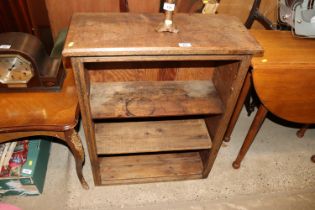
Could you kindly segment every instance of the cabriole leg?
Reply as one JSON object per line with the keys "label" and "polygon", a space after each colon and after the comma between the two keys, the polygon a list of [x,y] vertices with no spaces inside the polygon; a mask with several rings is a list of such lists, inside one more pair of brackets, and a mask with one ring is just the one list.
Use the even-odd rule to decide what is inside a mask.
{"label": "cabriole leg", "polygon": [[84,150],[80,139],[77,133],[73,128],[72,130],[66,131],[65,135],[65,139],[70,149],[74,156],[76,167],[76,169],[77,175],[80,181],[83,188],[85,189],[89,189],[89,187],[83,176],[82,170],[85,156],[84,158]]}

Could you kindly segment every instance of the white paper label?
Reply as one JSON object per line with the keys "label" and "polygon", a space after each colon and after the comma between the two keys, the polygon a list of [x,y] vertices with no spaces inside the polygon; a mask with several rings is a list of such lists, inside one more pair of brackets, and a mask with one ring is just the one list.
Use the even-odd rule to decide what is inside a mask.
{"label": "white paper label", "polygon": [[165,22],[164,20],[165,24],[169,26],[170,24],[171,26],[173,22],[171,21],[173,20],[165,20]]}
{"label": "white paper label", "polygon": [[192,47],[192,44],[190,43],[179,43],[179,45],[178,43],[179,47]]}
{"label": "white paper label", "polygon": [[0,45],[0,49],[10,49],[11,47],[11,45]]}
{"label": "white paper label", "polygon": [[312,17],[310,22],[313,24],[315,24],[315,16]]}
{"label": "white paper label", "polygon": [[175,9],[175,4],[168,3],[164,3],[163,8],[164,10],[169,11],[174,11]]}
{"label": "white paper label", "polygon": [[23,168],[22,173],[29,174],[29,176],[32,172],[32,170],[28,169],[24,169]]}

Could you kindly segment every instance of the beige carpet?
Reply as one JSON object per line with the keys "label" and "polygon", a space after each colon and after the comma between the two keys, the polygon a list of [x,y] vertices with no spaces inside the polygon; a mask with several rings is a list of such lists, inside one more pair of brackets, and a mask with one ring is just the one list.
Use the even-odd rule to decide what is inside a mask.
{"label": "beige carpet", "polygon": [[249,127],[253,116],[249,117],[243,112],[230,142],[222,147],[212,170],[208,178],[201,180],[184,181],[144,184],[97,187],[93,184],[89,160],[87,160],[84,169],[85,176],[90,186],[90,190],[82,189],[76,176],[73,157],[63,145],[55,144],[53,145],[49,162],[44,192],[41,196],[29,197],[6,197],[2,201],[13,204],[26,210],[85,209],[99,210],[104,209],[176,209],[186,210],[231,209],[243,210],[250,209],[315,209],[315,164],[310,162],[310,156],[315,153],[315,129],[308,130],[305,136],[302,140],[295,136],[296,129],[282,126],[267,119],[263,125],[253,145],[239,170],[235,170],[231,166]]}

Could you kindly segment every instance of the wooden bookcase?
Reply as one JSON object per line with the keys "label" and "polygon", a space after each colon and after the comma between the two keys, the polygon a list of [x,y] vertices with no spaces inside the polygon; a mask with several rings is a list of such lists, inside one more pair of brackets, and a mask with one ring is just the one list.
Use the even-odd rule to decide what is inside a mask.
{"label": "wooden bookcase", "polygon": [[[93,172],[94,181],[96,185],[116,184],[206,178],[211,170],[222,142],[225,131],[235,105],[253,54],[261,53],[262,49],[250,35],[241,23],[235,19],[227,16],[212,16],[179,14],[175,15],[175,22],[180,30],[179,34],[157,33],[154,28],[164,19],[162,14],[102,14],[81,14],[73,15],[63,53],[65,65],[71,65],[74,71],[83,123]],[[180,43],[185,43],[186,47],[179,47]]]}

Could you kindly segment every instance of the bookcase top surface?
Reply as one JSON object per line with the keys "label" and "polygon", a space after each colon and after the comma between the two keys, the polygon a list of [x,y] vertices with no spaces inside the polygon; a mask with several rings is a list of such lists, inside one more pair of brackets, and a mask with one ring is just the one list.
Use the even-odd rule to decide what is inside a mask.
{"label": "bookcase top surface", "polygon": [[239,55],[261,54],[263,52],[262,48],[243,25],[237,18],[224,15],[181,14],[174,14],[174,22],[179,30],[178,34],[166,32],[160,33],[154,29],[164,20],[164,14],[144,14],[122,13],[77,13],[73,15],[63,51],[63,56],[72,56],[76,57],[85,56],[112,56],[179,55],[224,55],[228,54]]}

